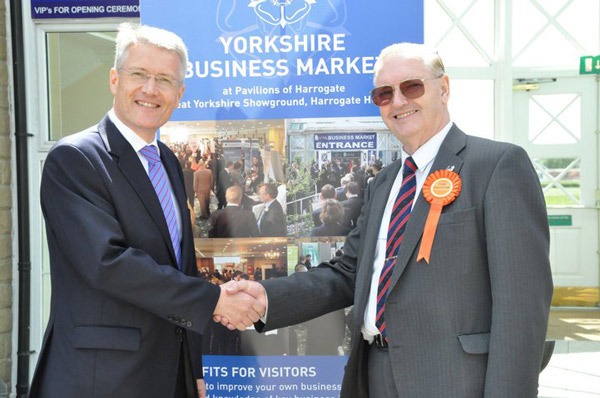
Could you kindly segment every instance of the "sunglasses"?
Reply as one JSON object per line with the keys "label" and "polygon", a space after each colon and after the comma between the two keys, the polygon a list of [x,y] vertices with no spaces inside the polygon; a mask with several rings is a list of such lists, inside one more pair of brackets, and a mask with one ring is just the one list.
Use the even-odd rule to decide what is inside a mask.
{"label": "sunglasses", "polygon": [[[425,91],[424,80],[438,79],[444,75],[434,77],[418,79],[410,79],[402,81],[398,85],[399,89],[403,96],[409,99],[416,99],[424,95]],[[395,89],[393,85],[386,85],[374,88],[371,92],[371,96],[373,103],[377,106],[383,106],[392,102]]]}

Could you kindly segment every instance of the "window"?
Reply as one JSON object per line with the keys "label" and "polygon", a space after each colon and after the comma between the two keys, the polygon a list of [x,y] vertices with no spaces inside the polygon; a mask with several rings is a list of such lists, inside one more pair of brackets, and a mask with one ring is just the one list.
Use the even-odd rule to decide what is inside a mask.
{"label": "window", "polygon": [[113,64],[116,32],[48,32],[46,38],[48,89],[49,140],[54,141],[73,133],[84,129],[98,122],[111,106],[112,102],[112,96],[109,90],[109,71]]}

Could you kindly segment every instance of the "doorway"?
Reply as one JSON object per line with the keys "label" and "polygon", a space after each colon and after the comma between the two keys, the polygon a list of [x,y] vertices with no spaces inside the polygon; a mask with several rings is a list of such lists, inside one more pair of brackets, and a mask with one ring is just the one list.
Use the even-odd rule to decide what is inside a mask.
{"label": "doorway", "polygon": [[541,181],[547,206],[551,240],[550,257],[555,288],[553,306],[598,306],[600,273],[598,262],[598,210],[600,201],[598,177],[598,85],[592,76],[571,77],[515,80],[513,101],[514,135],[516,142],[527,150]]}

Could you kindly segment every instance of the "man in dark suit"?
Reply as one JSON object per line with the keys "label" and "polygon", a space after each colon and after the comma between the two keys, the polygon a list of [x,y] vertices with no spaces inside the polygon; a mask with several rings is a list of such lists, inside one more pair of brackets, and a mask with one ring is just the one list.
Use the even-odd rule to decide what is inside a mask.
{"label": "man in dark suit", "polygon": [[194,188],[193,184],[194,178],[194,172],[191,168],[191,163],[189,160],[185,160],[183,170],[184,185],[188,201],[193,210],[194,206]]}
{"label": "man in dark suit", "polygon": [[[365,205],[356,227],[346,238],[343,255],[310,271],[260,283],[241,282],[237,288],[261,297],[266,288],[269,306],[265,325],[257,324],[258,330],[270,330],[297,323],[353,304],[352,341],[340,397],[403,398],[429,398],[536,397],[552,292],[547,214],[538,177],[525,151],[516,145],[466,135],[451,120],[448,109],[450,83],[442,62],[436,52],[422,45],[403,43],[386,47],[376,61],[372,101],[379,107],[382,119],[402,144],[402,158],[384,168],[368,185],[364,195]],[[391,245],[400,244],[396,254],[387,258],[388,228],[393,206],[402,185],[405,171],[407,204],[400,206],[409,214],[402,239],[389,239]],[[434,235],[424,235],[425,224],[433,208],[425,197],[435,200],[434,194],[445,200]],[[380,275],[386,279],[391,276],[383,287],[387,293],[386,299],[378,303]],[[393,265],[387,274],[381,275],[387,264]],[[414,201],[410,202],[410,192],[415,192]]]}
{"label": "man in dark suit", "polygon": [[348,226],[352,228],[356,227],[358,218],[364,202],[362,198],[359,196],[360,192],[360,188],[358,183],[354,182],[348,182],[345,187],[347,199],[341,202],[342,206],[344,210],[344,223]]}
{"label": "man in dark suit", "polygon": [[252,211],[241,208],[243,193],[241,186],[233,185],[227,189],[226,194],[227,206],[216,211],[211,218],[211,223],[212,227],[209,233],[209,237],[214,238],[234,238],[255,237],[259,236],[259,232],[256,220]]}
{"label": "man in dark suit", "polygon": [[264,209],[260,212],[257,223],[261,236],[266,237],[282,237],[286,236],[287,223],[285,213],[284,213],[281,205],[277,199],[278,191],[276,185],[271,183],[263,183],[259,185],[258,192],[260,200],[264,205]]}
{"label": "man in dark suit", "polygon": [[[46,158],[41,183],[41,203],[46,225],[52,286],[50,315],[29,396],[33,398],[60,397],[151,397],[158,398],[205,397],[202,375],[200,337],[214,314],[228,313],[233,317],[251,308],[256,301],[247,295],[245,301],[231,302],[222,289],[198,278],[190,218],[180,163],[173,153],[156,138],[157,129],[169,120],[183,93],[187,54],[185,46],[179,37],[170,32],[146,26],[135,27],[123,23],[117,36],[115,64],[110,73],[109,86],[114,98],[113,107],[98,125],[58,141]],[[256,315],[238,316],[234,323],[243,328],[250,325]],[[161,184],[164,189],[157,194],[154,184]]]}
{"label": "man in dark suit", "polygon": [[216,183],[217,187],[217,191],[216,194],[218,202],[218,210],[226,206],[226,200],[225,196],[226,190],[234,183],[230,174],[233,169],[233,162],[228,161],[223,169],[219,171]]}

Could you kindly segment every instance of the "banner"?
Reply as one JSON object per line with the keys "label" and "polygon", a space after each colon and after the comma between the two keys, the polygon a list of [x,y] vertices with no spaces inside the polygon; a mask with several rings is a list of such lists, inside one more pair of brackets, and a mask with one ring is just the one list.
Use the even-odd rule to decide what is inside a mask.
{"label": "banner", "polygon": [[[181,36],[190,50],[183,97],[170,122],[161,128],[161,138],[179,157],[190,182],[192,215],[200,276],[216,285],[234,279],[264,280],[306,271],[342,253],[345,236],[356,225],[361,206],[352,205],[380,169],[400,156],[400,146],[385,128],[377,127],[378,108],[370,102],[375,59],[383,47],[401,41],[423,42],[423,1],[293,0],[220,0],[210,1],[184,0],[142,0],[142,23],[171,30]],[[339,397],[344,368],[350,348],[351,308],[345,308],[299,324],[260,334],[253,330],[231,331],[219,324],[211,324],[203,337],[203,359],[208,397],[321,398]],[[224,233],[217,226],[226,213],[226,191],[233,185],[241,186],[244,198],[239,206],[254,216],[259,232],[253,222],[242,233],[241,218],[230,221],[236,235]],[[269,233],[261,229],[262,219],[280,214]],[[335,188],[335,199],[324,200],[319,193]]]}
{"label": "banner", "polygon": [[139,17],[140,11],[139,0],[31,0],[31,14],[32,19],[52,19],[75,18],[110,18]]}
{"label": "banner", "polygon": [[338,397],[341,387],[341,378],[345,361],[342,357],[290,357],[283,367],[279,358],[270,356],[256,357],[209,356],[204,361],[204,373],[207,386],[207,398],[216,398],[220,397],[235,398],[269,397],[274,398],[317,397],[330,398]]}
{"label": "banner", "polygon": [[369,94],[372,87],[372,73],[376,57],[382,48],[399,40],[423,42],[423,1],[369,2],[354,0],[249,0],[243,1],[221,0],[202,2],[195,0],[180,0],[169,2],[167,7],[162,0],[144,0],[141,22],[177,32],[187,44],[190,57],[186,78],[186,90],[179,109],[174,115],[174,120],[221,120],[361,116],[376,115],[377,110],[371,103]]}

